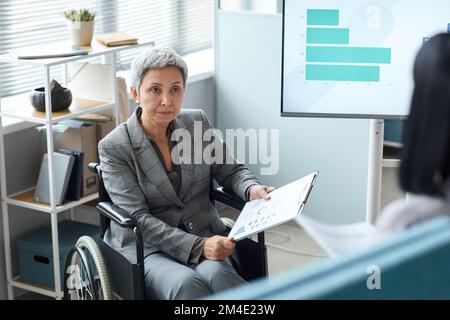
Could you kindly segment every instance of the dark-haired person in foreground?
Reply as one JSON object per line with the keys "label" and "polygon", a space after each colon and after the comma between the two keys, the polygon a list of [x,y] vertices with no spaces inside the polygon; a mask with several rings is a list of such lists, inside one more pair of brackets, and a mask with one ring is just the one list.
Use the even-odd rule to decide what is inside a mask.
{"label": "dark-haired person in foreground", "polygon": [[415,83],[410,112],[406,127],[400,171],[400,183],[403,190],[409,193],[407,200],[399,200],[392,203],[385,208],[377,223],[380,229],[388,232],[402,229],[440,215],[450,215],[450,74],[450,34],[439,34],[430,39],[421,49],[417,55],[414,67],[414,83]]}

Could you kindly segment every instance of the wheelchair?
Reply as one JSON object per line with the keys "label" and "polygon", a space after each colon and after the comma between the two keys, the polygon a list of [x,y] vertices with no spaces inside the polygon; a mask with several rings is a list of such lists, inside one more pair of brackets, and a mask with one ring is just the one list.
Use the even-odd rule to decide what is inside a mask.
{"label": "wheelchair", "polygon": [[[99,201],[96,207],[100,215],[100,234],[98,240],[87,236],[80,237],[76,244],[69,252],[66,259],[64,278],[64,300],[109,300],[113,299],[136,300],[146,299],[144,285],[144,255],[142,235],[137,222],[132,216],[112,203],[103,183],[101,170],[99,163],[89,163],[89,170],[97,174],[99,183]],[[268,272],[267,265],[267,250],[265,244],[264,231],[253,238],[247,238],[237,242],[235,248],[241,264],[235,266],[237,273],[247,281],[253,280],[258,278],[267,277]],[[109,226],[112,220],[122,227],[131,229],[135,235],[136,245],[136,261],[131,261],[120,253],[109,246],[102,238]],[[221,187],[214,188],[214,183],[211,178],[210,201],[217,201],[241,211],[246,202],[232,192]],[[227,218],[221,218],[228,228],[232,227],[234,220]]]}

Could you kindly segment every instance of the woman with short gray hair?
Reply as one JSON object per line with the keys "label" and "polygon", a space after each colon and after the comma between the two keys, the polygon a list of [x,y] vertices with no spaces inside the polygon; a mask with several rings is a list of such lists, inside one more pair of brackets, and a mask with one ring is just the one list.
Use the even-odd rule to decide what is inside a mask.
{"label": "woman with short gray hair", "polygon": [[[196,138],[195,143],[201,143],[201,150],[180,150],[189,156],[181,161],[174,159],[177,143],[171,139],[178,130],[189,134],[188,146],[194,143],[194,127],[200,127],[203,132],[213,128],[202,110],[181,110],[187,77],[187,67],[185,62],[174,50],[167,48],[155,48],[144,52],[133,61],[131,69],[131,94],[139,105],[128,121],[115,129],[99,143],[99,152],[104,183],[113,203],[133,216],[138,221],[144,244],[146,297],[157,299],[194,299],[245,283],[233,266],[232,259],[237,260],[234,239],[226,236],[227,229],[209,199],[209,190],[211,178],[215,179],[219,184],[232,190],[244,200],[263,198],[268,199],[273,188],[261,185],[255,175],[228,154],[222,141],[218,142],[224,151],[222,159],[211,164],[203,160],[203,152],[211,141]],[[135,260],[134,235],[112,222],[104,238],[112,247]]]}

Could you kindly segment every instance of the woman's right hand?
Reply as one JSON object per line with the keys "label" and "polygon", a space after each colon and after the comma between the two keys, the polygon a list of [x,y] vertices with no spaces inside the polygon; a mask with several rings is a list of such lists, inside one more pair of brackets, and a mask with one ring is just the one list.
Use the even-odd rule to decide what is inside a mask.
{"label": "woman's right hand", "polygon": [[216,235],[206,239],[203,250],[203,256],[210,260],[223,260],[231,254],[234,248],[235,244],[234,239]]}

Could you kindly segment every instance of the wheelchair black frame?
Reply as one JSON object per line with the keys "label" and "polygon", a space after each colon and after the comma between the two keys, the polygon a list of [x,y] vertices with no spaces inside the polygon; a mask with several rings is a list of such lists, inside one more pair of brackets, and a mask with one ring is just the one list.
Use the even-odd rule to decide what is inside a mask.
{"label": "wheelchair black frame", "polygon": [[[96,173],[99,179],[99,202],[96,209],[100,212],[100,236],[102,240],[105,233],[108,228],[111,221],[113,221],[122,227],[127,228],[132,230],[135,236],[136,242],[136,262],[133,268],[133,272],[136,272],[137,277],[133,285],[134,299],[145,299],[145,297],[143,241],[142,235],[138,226],[137,220],[132,217],[125,211],[113,204],[105,187],[102,179],[102,175],[99,163],[89,163],[89,171]],[[238,210],[242,210],[246,202],[233,193],[222,188],[214,188],[212,179],[211,178],[210,201],[218,201],[223,203]],[[267,276],[268,272],[267,265],[267,253],[265,243],[264,231],[257,235],[257,244],[258,256],[262,258],[259,264],[254,265],[258,269],[255,273],[248,276],[248,280],[263,276]]]}

